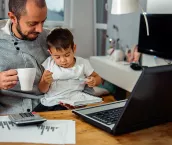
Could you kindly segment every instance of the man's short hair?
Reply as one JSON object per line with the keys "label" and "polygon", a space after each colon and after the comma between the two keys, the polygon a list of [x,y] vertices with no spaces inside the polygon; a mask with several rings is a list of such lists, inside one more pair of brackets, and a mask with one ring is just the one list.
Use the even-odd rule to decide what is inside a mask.
{"label": "man's short hair", "polygon": [[60,50],[64,49],[64,50],[69,48],[70,46],[73,50],[74,44],[74,39],[72,34],[68,29],[62,28],[55,28],[55,29],[51,31],[51,32],[48,36],[47,38],[48,48],[53,47],[57,48],[56,49],[56,50]]}
{"label": "man's short hair", "polygon": [[[16,19],[20,19],[21,14],[22,15],[25,15],[27,13],[26,10],[26,4],[28,0],[9,0],[9,11],[13,13],[14,13],[14,15],[18,18]],[[36,5],[40,8],[42,8],[46,6],[46,4],[45,0],[31,0],[34,1]]]}

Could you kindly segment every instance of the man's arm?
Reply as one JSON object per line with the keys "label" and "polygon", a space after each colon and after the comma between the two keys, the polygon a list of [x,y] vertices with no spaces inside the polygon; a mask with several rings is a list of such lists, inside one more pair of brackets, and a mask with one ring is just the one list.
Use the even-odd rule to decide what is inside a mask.
{"label": "man's arm", "polygon": [[17,71],[15,70],[10,70],[6,71],[0,72],[0,89],[5,89],[6,90],[14,87],[17,83],[18,79],[17,75]]}

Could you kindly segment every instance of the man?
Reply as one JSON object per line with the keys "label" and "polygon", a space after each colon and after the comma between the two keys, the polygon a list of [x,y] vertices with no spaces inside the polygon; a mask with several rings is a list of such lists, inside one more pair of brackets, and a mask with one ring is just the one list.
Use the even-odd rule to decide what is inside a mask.
{"label": "man", "polygon": [[[9,10],[8,15],[10,19],[5,24],[1,22],[0,25],[0,114],[4,114],[26,112],[30,112],[38,103],[39,99],[42,95],[37,87],[43,72],[44,71],[41,65],[42,63],[48,56],[46,41],[47,33],[48,35],[48,30],[43,30],[43,24],[46,19],[47,15],[47,8],[45,0],[9,0]],[[17,71],[14,69],[21,68],[33,68],[33,67],[37,69],[33,90],[29,92],[25,92],[21,91],[20,86],[17,75]]]}

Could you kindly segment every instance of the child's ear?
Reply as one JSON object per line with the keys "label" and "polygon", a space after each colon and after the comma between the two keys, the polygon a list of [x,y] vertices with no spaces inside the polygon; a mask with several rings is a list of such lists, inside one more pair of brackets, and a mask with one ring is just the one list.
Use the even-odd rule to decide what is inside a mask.
{"label": "child's ear", "polygon": [[76,44],[74,44],[73,48],[73,52],[76,53]]}
{"label": "child's ear", "polygon": [[48,51],[51,56],[51,52],[50,49],[46,50]]}

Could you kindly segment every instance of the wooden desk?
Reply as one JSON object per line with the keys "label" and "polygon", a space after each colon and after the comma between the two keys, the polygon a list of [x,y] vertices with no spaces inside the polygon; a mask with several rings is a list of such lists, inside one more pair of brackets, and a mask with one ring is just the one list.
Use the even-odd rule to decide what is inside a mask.
{"label": "wooden desk", "polygon": [[[66,119],[75,120],[76,122],[76,144],[79,145],[172,145],[172,123],[169,123],[154,127],[123,135],[119,136],[114,136],[107,133],[84,122],[77,116],[73,114],[72,114],[70,110],[66,110],[68,111],[57,111],[42,113],[40,113],[40,115],[48,119]],[[31,145],[33,144],[20,143],[22,144],[16,143],[0,143],[0,145]],[[34,144],[37,145],[41,145],[39,144]]]}

